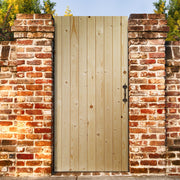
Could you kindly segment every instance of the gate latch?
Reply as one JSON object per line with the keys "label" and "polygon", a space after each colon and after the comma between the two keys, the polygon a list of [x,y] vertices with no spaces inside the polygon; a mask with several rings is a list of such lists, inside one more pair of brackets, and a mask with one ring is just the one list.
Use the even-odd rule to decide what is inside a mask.
{"label": "gate latch", "polygon": [[125,84],[123,85],[124,91],[124,97],[123,102],[127,103],[126,102],[128,101],[126,97],[126,93],[127,85]]}

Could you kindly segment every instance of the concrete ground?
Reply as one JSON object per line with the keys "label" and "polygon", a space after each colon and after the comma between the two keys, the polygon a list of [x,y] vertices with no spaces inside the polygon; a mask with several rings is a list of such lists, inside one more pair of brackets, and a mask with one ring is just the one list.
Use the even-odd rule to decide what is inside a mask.
{"label": "concrete ground", "polygon": [[121,176],[92,176],[87,176],[71,177],[61,177],[54,176],[50,177],[16,177],[18,178],[12,177],[0,177],[0,180],[180,180],[180,175],[179,177],[175,177],[159,176],[142,176],[138,177],[136,176],[132,177],[125,176],[127,177]]}

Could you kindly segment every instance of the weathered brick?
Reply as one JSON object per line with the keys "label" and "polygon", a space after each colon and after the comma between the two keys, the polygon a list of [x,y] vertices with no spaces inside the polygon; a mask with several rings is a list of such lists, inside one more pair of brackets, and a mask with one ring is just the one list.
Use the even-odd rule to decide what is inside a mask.
{"label": "weathered brick", "polygon": [[33,26],[44,25],[44,20],[27,20],[27,25]]}
{"label": "weathered brick", "polygon": [[33,96],[33,92],[29,91],[18,91],[17,94],[17,96]]}
{"label": "weathered brick", "polygon": [[140,75],[142,77],[148,77],[146,78],[152,77],[156,77],[156,74],[153,72],[141,72]]}
{"label": "weathered brick", "polygon": [[25,53],[18,53],[16,54],[18,59],[30,59],[34,58],[34,54],[32,53],[27,53],[29,54]]}
{"label": "weathered brick", "polygon": [[143,90],[151,90],[156,89],[156,86],[154,85],[140,85],[140,88]]}
{"label": "weathered brick", "polygon": [[0,160],[0,166],[10,166],[14,163],[12,161],[8,160]]}
{"label": "weathered brick", "polygon": [[50,79],[38,79],[34,82],[37,84],[52,84],[52,80]]}
{"label": "weathered brick", "polygon": [[35,127],[41,127],[42,125],[42,123],[40,122],[28,122],[27,121],[26,126]]}
{"label": "weathered brick", "polygon": [[145,129],[141,128],[130,128],[130,133],[147,133],[147,129],[143,128]]}
{"label": "weathered brick", "polygon": [[51,141],[39,141],[34,143],[36,144],[34,145],[39,146],[51,146]]}
{"label": "weathered brick", "polygon": [[40,91],[36,91],[35,94],[37,96],[52,96],[52,92],[48,92]]}
{"label": "weathered brick", "polygon": [[50,174],[51,172],[51,168],[49,166],[48,168],[46,167],[42,168],[39,168],[35,169],[35,173],[39,173],[44,174],[45,173],[46,174]]}
{"label": "weathered brick", "polygon": [[33,19],[33,14],[17,14],[16,17],[16,19]]}
{"label": "weathered brick", "polygon": [[179,167],[180,163],[180,160],[174,160],[176,161],[172,161],[173,166],[174,165],[178,165]]}
{"label": "weathered brick", "polygon": [[2,140],[2,145],[16,145],[16,140]]}
{"label": "weathered brick", "polygon": [[165,80],[163,79],[149,79],[148,82],[150,84],[164,84],[165,82]]}
{"label": "weathered brick", "polygon": [[0,121],[0,126],[10,126],[14,124],[10,121]]}
{"label": "weathered brick", "polygon": [[155,114],[155,110],[147,109],[141,109],[141,113],[144,114]]}
{"label": "weathered brick", "polygon": [[16,20],[18,19],[14,20],[14,24],[12,25],[16,26],[20,26],[23,25],[21,26],[27,25],[27,21],[25,20]]}
{"label": "weathered brick", "polygon": [[165,57],[165,53],[163,52],[157,52],[153,53],[149,53],[149,57],[152,58],[164,58]]}
{"label": "weathered brick", "polygon": [[42,135],[36,134],[27,134],[26,137],[28,139],[32,139],[33,140],[38,139],[36,140],[41,139],[42,139]]}
{"label": "weathered brick", "polygon": [[27,161],[26,164],[26,166],[41,166],[43,162],[41,161]]}
{"label": "weathered brick", "polygon": [[42,101],[42,97],[27,97],[26,100],[28,102],[41,102]]}
{"label": "weathered brick", "polygon": [[51,133],[51,129],[49,128],[35,128],[34,132],[37,133]]}
{"label": "weathered brick", "polygon": [[52,42],[51,40],[37,40],[36,42],[35,40],[35,45],[40,46],[51,46]]}
{"label": "weathered brick", "polygon": [[33,159],[33,154],[17,154],[17,158],[20,159]]}
{"label": "weathered brick", "polygon": [[156,47],[154,46],[141,46],[140,49],[141,52],[155,52],[156,51]]}
{"label": "weathered brick", "polygon": [[28,26],[12,26],[11,29],[11,31],[22,32],[26,32],[28,30]]}
{"label": "weathered brick", "polygon": [[147,19],[147,14],[131,14],[129,18],[130,19]]}
{"label": "weathered brick", "polygon": [[0,86],[0,91],[3,90],[12,90],[12,86]]}
{"label": "weathered brick", "polygon": [[143,31],[143,26],[138,26],[140,25],[134,26],[136,25],[132,25],[128,27],[128,31]]}
{"label": "weathered brick", "polygon": [[156,60],[140,60],[140,64],[144,65],[145,64],[155,64],[156,62]]}
{"label": "weathered brick", "polygon": [[146,59],[147,57],[147,53],[143,52],[138,52],[140,53],[130,53],[129,55],[131,59]]}
{"label": "weathered brick", "polygon": [[130,69],[130,71],[140,71],[147,70],[147,66],[131,66]]}
{"label": "weathered brick", "polygon": [[34,144],[34,142],[32,141],[28,141],[22,140],[24,141],[18,141],[18,146],[33,146]]}
{"label": "weathered brick", "polygon": [[178,146],[169,146],[168,149],[168,151],[178,151],[179,152],[180,151],[180,147]]}
{"label": "weathered brick", "polygon": [[42,113],[43,115],[42,110],[26,110],[26,113],[29,115],[42,115]]}
{"label": "weathered brick", "polygon": [[29,90],[42,90],[42,85],[26,85],[26,89]]}
{"label": "weathered brick", "polygon": [[9,56],[10,46],[2,46],[1,55],[1,60],[7,60]]}
{"label": "weathered brick", "polygon": [[34,40],[17,40],[17,44],[20,45],[32,45],[33,41]]}
{"label": "weathered brick", "polygon": [[154,134],[150,135],[144,134],[142,135],[142,139],[157,139],[157,136]]}
{"label": "weathered brick", "polygon": [[23,108],[27,109],[31,108],[29,109],[33,108],[33,104],[31,103],[25,103],[21,104],[18,104],[19,107],[23,109],[25,109]]}
{"label": "weathered brick", "polygon": [[143,165],[156,166],[157,165],[157,161],[155,160],[142,160],[141,163],[141,165]]}
{"label": "weathered brick", "polygon": [[42,77],[42,73],[40,72],[30,72],[25,75],[30,78],[35,78]]}
{"label": "weathered brick", "polygon": [[51,58],[52,56],[52,54],[50,53],[39,53],[37,54],[36,52],[35,56],[36,58],[40,58],[44,59],[47,58]]}
{"label": "weathered brick", "polygon": [[29,66],[19,66],[21,67],[17,67],[17,71],[24,71],[24,72],[28,71],[32,71],[33,69],[33,67]]}
{"label": "weathered brick", "polygon": [[165,129],[163,128],[158,127],[160,128],[150,128],[149,131],[151,133],[164,133],[165,131]]}
{"label": "weathered brick", "polygon": [[17,168],[17,173],[32,173],[33,172],[33,168]]}
{"label": "weathered brick", "polygon": [[50,14],[35,14],[35,19],[52,19],[52,15]]}
{"label": "weathered brick", "polygon": [[41,52],[42,51],[42,47],[27,47],[26,50],[26,52]]}
{"label": "weathered brick", "polygon": [[43,154],[35,154],[35,158],[38,159],[46,159],[50,160],[51,159],[51,155]]}
{"label": "weathered brick", "polygon": [[38,31],[43,32],[54,32],[54,30],[55,30],[53,26],[39,26],[38,29]]}
{"label": "weathered brick", "polygon": [[157,151],[157,147],[142,147],[141,150],[143,152],[156,152]]}
{"label": "weathered brick", "polygon": [[35,104],[35,108],[38,109],[51,109],[52,107],[52,105],[50,104],[43,104],[37,103],[39,104]]}
{"label": "weathered brick", "polygon": [[34,79],[17,79],[17,84],[34,84]]}
{"label": "weathered brick", "polygon": [[159,168],[155,167],[157,168],[151,168],[149,169],[149,173],[158,174],[162,174],[160,173],[165,174],[166,170],[165,168]]}
{"label": "weathered brick", "polygon": [[151,141],[150,144],[152,146],[161,146],[165,145],[165,142],[163,141]]}
{"label": "weathered brick", "polygon": [[142,174],[140,173],[145,173],[145,175],[148,171],[148,169],[146,168],[131,168],[130,171],[131,173]]}
{"label": "weathered brick", "polygon": [[0,152],[15,152],[16,151],[16,147],[14,146],[2,146],[4,147],[0,147]]}
{"label": "weathered brick", "polygon": [[40,72],[48,71],[52,71],[52,67],[50,66],[46,66],[48,67],[37,67],[36,68],[35,67],[36,71],[42,71]]}
{"label": "weathered brick", "polygon": [[148,18],[151,19],[165,19],[165,17],[166,19],[165,14],[148,14]]}

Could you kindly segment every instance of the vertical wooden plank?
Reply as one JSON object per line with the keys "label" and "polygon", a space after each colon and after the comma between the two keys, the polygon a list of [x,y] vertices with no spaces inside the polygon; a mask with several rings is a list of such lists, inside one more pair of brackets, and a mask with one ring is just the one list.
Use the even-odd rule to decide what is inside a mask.
{"label": "vertical wooden plank", "polygon": [[104,151],[104,126],[105,128],[104,119],[104,114],[105,116],[104,109],[105,104],[104,100],[105,96],[104,87],[104,21],[103,23],[104,18],[101,16],[97,17],[96,18],[96,171],[104,171],[104,164],[105,164],[104,160],[105,156]]}
{"label": "vertical wooden plank", "polygon": [[60,171],[62,167],[61,160],[62,159],[61,152],[62,147],[61,144],[61,137],[62,139],[61,132],[61,107],[62,109],[61,102],[61,81],[61,46],[61,17],[57,17],[56,15],[55,19],[56,31],[55,50],[56,48],[55,59],[55,64],[56,62],[55,71],[55,120],[56,118],[55,125],[55,163],[55,169],[56,171]]}
{"label": "vertical wooden plank", "polygon": [[105,17],[105,40],[105,44],[104,42],[105,48],[105,90],[105,171],[111,171],[112,169],[112,17]]}
{"label": "vertical wooden plank", "polygon": [[71,65],[70,58],[70,17],[62,17],[62,43],[61,41],[62,47],[62,57],[61,55],[62,61],[62,106],[62,124],[61,128],[62,134],[63,136],[61,140],[62,142],[62,169],[60,170],[65,171],[69,171],[70,165],[70,120],[70,102],[71,98],[70,89],[71,85],[69,84],[71,83],[70,74]]}
{"label": "vertical wooden plank", "polygon": [[[128,102],[124,103],[122,100],[122,144],[121,143],[122,149],[122,169],[120,170],[124,171],[127,171],[128,169]],[[122,66],[121,64],[122,70],[122,87],[125,83],[128,87],[128,50],[128,17],[122,17],[122,42],[121,40],[122,48]],[[122,92],[122,99],[124,98],[123,90]],[[128,97],[128,88],[127,90],[127,99]]]}
{"label": "vertical wooden plank", "polygon": [[70,153],[71,151],[70,160],[70,171],[77,171],[78,169],[78,162],[79,156],[78,158],[79,151],[78,153],[79,147],[78,148],[79,142],[78,143],[79,136],[78,131],[79,121],[78,123],[79,115],[79,90],[79,58],[78,54],[79,36],[79,26],[78,17],[73,17],[75,16],[71,17],[71,31],[70,29],[71,35],[71,125],[70,123],[71,129],[71,140]]}
{"label": "vertical wooden plank", "polygon": [[121,31],[120,28],[121,18],[119,17],[113,17],[113,171],[117,171],[121,170],[121,102],[121,78],[120,80],[121,74],[121,61],[120,63],[121,57],[121,52],[120,44],[121,40],[120,35]]}
{"label": "vertical wooden plank", "polygon": [[79,62],[79,171],[86,171],[87,169],[87,162],[88,144],[87,137],[88,139],[87,128],[87,117],[88,119],[87,112],[88,108],[87,95],[87,19],[89,18],[85,17],[79,17]]}
{"label": "vertical wooden plank", "polygon": [[95,105],[96,107],[95,102],[95,17],[88,17],[88,171],[95,171]]}

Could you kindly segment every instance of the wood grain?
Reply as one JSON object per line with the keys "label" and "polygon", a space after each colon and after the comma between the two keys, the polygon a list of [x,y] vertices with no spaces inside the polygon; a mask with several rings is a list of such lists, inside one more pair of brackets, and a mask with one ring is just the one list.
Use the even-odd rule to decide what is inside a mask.
{"label": "wood grain", "polygon": [[56,31],[56,38],[55,47],[56,51],[55,62],[55,148],[55,170],[60,172],[107,171],[128,171],[128,103],[123,102],[124,94],[123,86],[125,83],[128,87],[128,56],[127,52],[128,48],[127,31],[128,22],[127,17],[101,17],[103,16],[79,17],[74,16],[72,17],[55,17]]}

